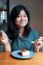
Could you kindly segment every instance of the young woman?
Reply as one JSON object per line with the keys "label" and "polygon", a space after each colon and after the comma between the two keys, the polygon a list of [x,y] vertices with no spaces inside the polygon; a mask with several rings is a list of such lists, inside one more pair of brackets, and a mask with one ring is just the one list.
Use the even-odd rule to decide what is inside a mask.
{"label": "young woman", "polygon": [[[8,23],[8,27],[7,36],[3,31],[2,33],[1,42],[2,42],[4,46],[4,50],[7,51],[12,51],[24,49],[34,51],[39,51],[38,47],[38,43],[37,45],[38,42],[36,42],[33,44],[32,45],[32,41],[36,41],[39,37],[39,33],[35,30],[31,28],[29,22],[30,24],[30,16],[28,11],[27,8],[26,8],[22,5],[18,5],[16,6],[15,6],[12,10],[10,14],[10,19],[9,17],[10,21]],[[9,39],[12,40],[10,43]]]}

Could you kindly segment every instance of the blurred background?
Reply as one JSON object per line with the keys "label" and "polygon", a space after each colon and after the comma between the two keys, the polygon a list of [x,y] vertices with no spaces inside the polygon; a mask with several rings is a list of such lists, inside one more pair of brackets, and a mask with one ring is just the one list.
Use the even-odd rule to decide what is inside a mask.
{"label": "blurred background", "polygon": [[31,27],[36,29],[38,32],[39,30],[40,36],[43,36],[43,0],[0,0],[0,30],[2,30],[6,31],[7,29],[7,23],[9,20],[9,15],[13,7],[19,4],[21,4],[27,7],[29,11],[30,15],[30,25]]}

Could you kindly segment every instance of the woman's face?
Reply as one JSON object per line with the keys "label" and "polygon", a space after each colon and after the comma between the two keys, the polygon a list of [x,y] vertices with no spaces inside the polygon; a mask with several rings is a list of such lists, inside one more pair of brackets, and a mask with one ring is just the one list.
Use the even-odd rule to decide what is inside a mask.
{"label": "woman's face", "polygon": [[27,24],[28,22],[28,18],[24,10],[21,10],[20,13],[16,19],[16,24],[19,28],[23,28],[22,27],[24,28]]}

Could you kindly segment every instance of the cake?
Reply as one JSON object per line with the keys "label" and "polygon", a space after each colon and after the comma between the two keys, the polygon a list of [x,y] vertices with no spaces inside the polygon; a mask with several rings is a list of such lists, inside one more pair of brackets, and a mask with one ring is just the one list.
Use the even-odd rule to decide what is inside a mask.
{"label": "cake", "polygon": [[29,55],[29,51],[28,51],[24,49],[21,50],[17,53],[21,56],[25,56]]}

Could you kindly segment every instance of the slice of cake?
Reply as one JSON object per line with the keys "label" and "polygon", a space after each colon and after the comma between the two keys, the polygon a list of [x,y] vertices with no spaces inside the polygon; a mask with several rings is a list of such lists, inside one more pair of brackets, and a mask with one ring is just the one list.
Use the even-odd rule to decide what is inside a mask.
{"label": "slice of cake", "polygon": [[22,56],[26,56],[29,55],[29,51],[28,51],[24,49],[21,49],[23,50],[19,50],[21,51],[17,53]]}

